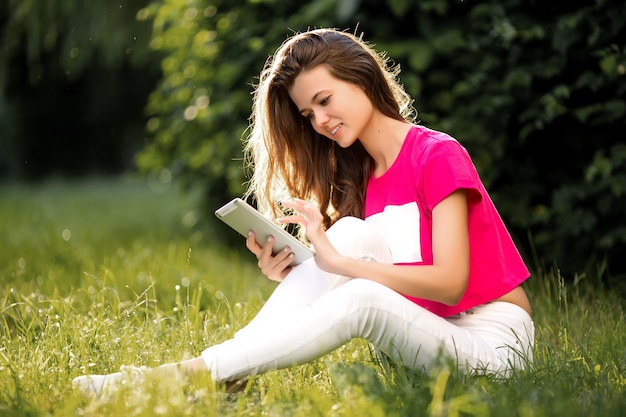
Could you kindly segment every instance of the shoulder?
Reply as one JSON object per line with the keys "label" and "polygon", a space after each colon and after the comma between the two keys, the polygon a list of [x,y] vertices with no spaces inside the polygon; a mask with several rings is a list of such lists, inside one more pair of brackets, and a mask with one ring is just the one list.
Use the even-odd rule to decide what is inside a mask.
{"label": "shoulder", "polygon": [[421,125],[417,125],[412,128],[411,132],[407,137],[408,142],[405,147],[413,162],[421,164],[431,159],[447,155],[451,156],[455,155],[464,157],[469,156],[465,148],[453,137],[447,133],[425,127]]}

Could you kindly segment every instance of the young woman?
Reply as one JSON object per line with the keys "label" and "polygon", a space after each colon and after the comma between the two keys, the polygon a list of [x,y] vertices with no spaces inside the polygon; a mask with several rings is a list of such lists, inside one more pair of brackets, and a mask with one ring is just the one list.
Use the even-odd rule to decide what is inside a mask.
{"label": "young woman", "polygon": [[412,368],[429,370],[441,357],[453,359],[461,371],[507,374],[514,369],[523,369],[532,359],[534,329],[529,302],[521,285],[530,275],[485,189],[466,150],[451,136],[415,124],[411,100],[396,80],[398,70],[358,37],[341,31],[322,29],[297,34],[284,43],[265,66],[255,93],[251,133],[245,148],[253,169],[248,196],[255,198],[261,211],[283,223],[297,224],[316,252],[314,258],[292,268],[289,247],[273,256],[273,240],[258,245],[252,230],[246,242],[265,276],[280,283],[256,317],[232,339],[208,348],[197,358],[148,370],[127,369],[110,375],[77,377],[73,382],[83,390],[97,392],[134,374],[208,371],[213,379],[220,382],[237,381],[262,372],[308,362],[327,353],[354,338],[363,338],[399,363]]}

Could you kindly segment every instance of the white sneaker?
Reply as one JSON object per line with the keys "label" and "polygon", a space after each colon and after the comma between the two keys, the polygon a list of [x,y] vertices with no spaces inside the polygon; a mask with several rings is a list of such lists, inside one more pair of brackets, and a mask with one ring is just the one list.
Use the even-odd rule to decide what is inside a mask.
{"label": "white sneaker", "polygon": [[103,375],[88,375],[76,377],[72,381],[73,385],[82,393],[96,396],[100,395],[104,392],[113,389],[122,385],[137,385],[144,381],[145,372],[148,368],[144,366],[140,367],[128,366],[121,366],[119,372]]}

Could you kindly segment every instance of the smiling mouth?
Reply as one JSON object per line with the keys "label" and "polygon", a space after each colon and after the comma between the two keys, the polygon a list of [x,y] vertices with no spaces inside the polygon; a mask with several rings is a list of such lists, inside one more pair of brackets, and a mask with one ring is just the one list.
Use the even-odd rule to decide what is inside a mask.
{"label": "smiling mouth", "polygon": [[342,124],[339,124],[339,125],[335,127],[335,128],[330,131],[330,134],[334,136],[339,130],[341,128]]}

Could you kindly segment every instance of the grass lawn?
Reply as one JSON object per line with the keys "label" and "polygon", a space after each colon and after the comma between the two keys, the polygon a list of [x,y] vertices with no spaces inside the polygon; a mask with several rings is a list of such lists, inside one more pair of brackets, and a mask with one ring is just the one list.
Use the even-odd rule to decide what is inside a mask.
{"label": "grass lawn", "polygon": [[150,188],[143,181],[118,179],[71,182],[54,181],[37,185],[0,185],[0,416],[514,416],[626,416],[626,337],[624,298],[602,288],[597,278],[591,277],[567,284],[554,272],[538,271],[526,285],[535,311],[536,336],[534,369],[516,373],[506,381],[488,377],[458,375],[444,366],[429,375],[375,363],[365,342],[357,340],[310,364],[252,378],[243,393],[229,394],[206,378],[183,381],[150,381],[141,387],[124,387],[106,401],[85,398],[72,389],[71,378],[82,374],[112,372],[127,364],[152,366],[196,356],[207,346],[228,338],[254,316],[275,285],[261,276],[251,254],[218,246],[219,234],[204,227],[196,208],[200,194]]}

